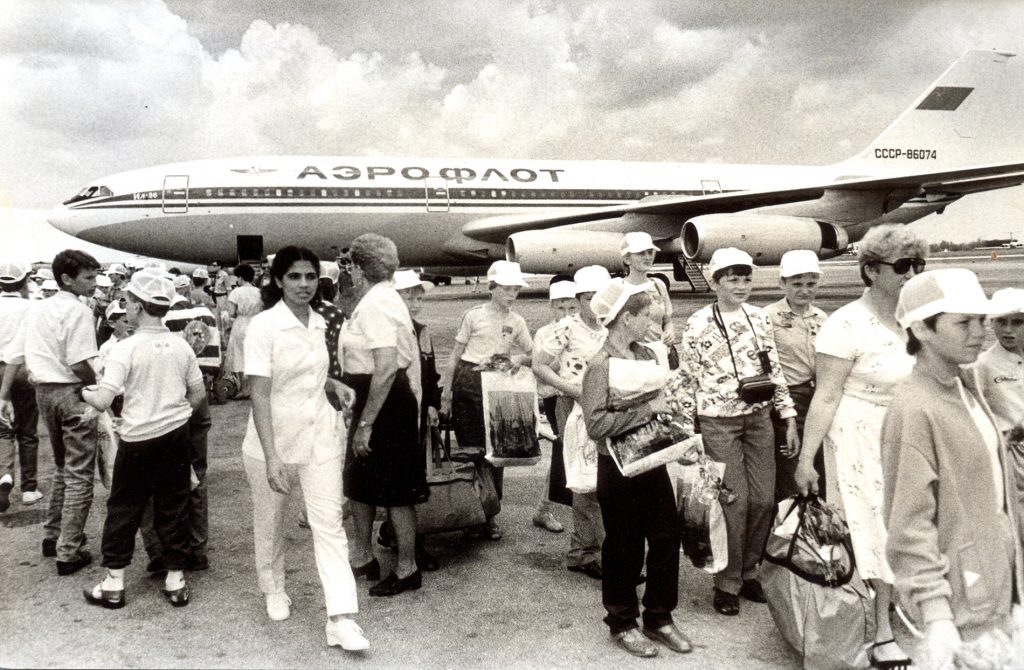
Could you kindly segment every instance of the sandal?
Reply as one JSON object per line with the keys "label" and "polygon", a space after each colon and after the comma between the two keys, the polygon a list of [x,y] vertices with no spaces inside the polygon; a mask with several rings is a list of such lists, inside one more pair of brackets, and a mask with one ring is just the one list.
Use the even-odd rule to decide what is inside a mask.
{"label": "sandal", "polygon": [[183,607],[189,605],[190,593],[188,585],[187,583],[180,588],[173,590],[161,590],[167,600],[175,607]]}
{"label": "sandal", "polygon": [[873,643],[870,647],[868,656],[872,667],[882,670],[907,670],[913,663],[912,659],[905,657],[902,659],[896,659],[880,660],[875,655],[875,650],[886,645],[893,644],[898,646],[895,640],[891,638],[887,640]]}

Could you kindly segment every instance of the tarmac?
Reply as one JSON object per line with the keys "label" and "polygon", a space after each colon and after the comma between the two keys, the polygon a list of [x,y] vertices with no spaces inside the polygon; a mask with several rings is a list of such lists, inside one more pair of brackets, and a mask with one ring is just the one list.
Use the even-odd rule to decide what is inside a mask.
{"label": "tarmac", "polygon": [[[194,596],[188,608],[174,609],[161,596],[162,580],[147,577],[141,542],[126,575],[127,607],[114,611],[89,606],[81,594],[103,577],[98,555],[107,491],[98,483],[87,530],[95,563],[72,576],[58,577],[53,560],[41,557],[40,544],[48,496],[34,506],[23,506],[16,487],[9,512],[0,515],[0,558],[5,596],[0,601],[0,667],[247,668],[612,668],[631,667],[799,669],[799,658],[779,635],[766,606],[743,601],[739,617],[721,617],[711,608],[712,576],[694,568],[681,553],[680,601],[674,619],[696,644],[693,653],[681,656],[666,649],[655,659],[632,658],[613,644],[602,621],[600,583],[565,568],[571,521],[570,509],[555,505],[555,515],[567,528],[559,535],[532,526],[531,519],[544,485],[550,451],[544,441],[545,460],[532,467],[507,469],[503,510],[498,520],[505,534],[500,541],[468,540],[459,532],[431,536],[427,546],[441,559],[441,571],[424,574],[423,589],[389,598],[369,598],[365,581],[359,580],[359,622],[372,644],[367,652],[354,654],[326,646],[324,632],[326,616],[309,531],[298,527],[300,499],[294,496],[286,521],[287,589],[294,603],[289,621],[269,622],[254,574],[250,499],[239,450],[249,410],[245,400],[212,407],[213,425],[209,440],[210,570],[188,575]],[[438,289],[429,296],[421,319],[431,326],[441,363],[446,360],[461,312],[486,298],[485,290],[457,285]],[[1023,254],[1009,252],[992,261],[987,252],[952,258],[931,258],[930,267],[961,265],[975,270],[988,291],[1020,283]],[[827,264],[819,304],[829,312],[862,292],[854,258]],[[534,330],[549,318],[544,285],[538,278],[516,305]],[[673,285],[677,328],[711,297],[693,294]],[[772,267],[756,270],[754,304],[765,304],[780,297]],[[40,488],[48,492],[53,463],[48,441],[40,429]],[[395,555],[377,546],[377,554],[386,572]],[[897,636],[909,649],[913,644],[905,628],[896,624]]]}

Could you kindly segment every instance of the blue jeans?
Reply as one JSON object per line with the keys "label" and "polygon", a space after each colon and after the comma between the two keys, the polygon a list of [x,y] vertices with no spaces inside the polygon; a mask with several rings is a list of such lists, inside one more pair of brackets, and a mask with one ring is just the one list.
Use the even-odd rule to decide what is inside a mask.
{"label": "blue jeans", "polygon": [[[37,476],[38,443],[37,428],[39,416],[34,387],[28,381],[26,375],[21,374],[15,380],[12,386],[10,398],[14,408],[14,421],[11,427],[0,426],[0,476],[7,474],[14,476],[15,459],[16,455],[20,464],[20,487],[23,492],[35,491],[38,487]],[[0,362],[0,376],[6,367]]]}
{"label": "blue jeans", "polygon": [[92,503],[97,451],[97,412],[80,399],[79,391],[83,384],[62,384],[42,383],[36,385],[36,396],[40,412],[49,434],[54,457],[55,468],[47,519],[44,525],[44,538],[57,540],[57,561],[73,561],[85,540],[84,529]]}

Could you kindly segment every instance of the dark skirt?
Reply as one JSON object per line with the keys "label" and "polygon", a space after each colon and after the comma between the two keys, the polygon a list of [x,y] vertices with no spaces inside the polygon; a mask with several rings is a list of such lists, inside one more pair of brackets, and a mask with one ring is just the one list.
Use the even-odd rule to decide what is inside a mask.
{"label": "dark skirt", "polygon": [[397,507],[414,505],[426,501],[429,496],[425,471],[425,452],[418,433],[417,403],[405,370],[401,368],[397,373],[388,395],[373,424],[369,444],[371,453],[363,458],[356,457],[352,448],[352,441],[368,396],[372,374],[345,374],[342,381],[356,392],[352,423],[349,429],[343,477],[343,491],[347,498],[369,505],[384,507]]}
{"label": "dark skirt", "polygon": [[495,466],[482,458],[486,444],[481,375],[480,371],[473,370],[474,364],[459,359],[454,370],[452,386],[452,404],[451,421],[453,430],[460,448],[476,448],[480,450],[481,457],[478,464],[482,474],[491,476],[499,498],[503,499],[503,474],[504,468]]}

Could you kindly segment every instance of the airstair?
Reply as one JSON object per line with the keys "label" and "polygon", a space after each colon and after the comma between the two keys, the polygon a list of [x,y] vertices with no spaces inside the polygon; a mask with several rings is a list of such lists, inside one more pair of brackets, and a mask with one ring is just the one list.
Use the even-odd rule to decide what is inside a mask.
{"label": "airstair", "polygon": [[690,285],[694,293],[707,293],[712,290],[699,264],[689,260],[682,255],[672,259],[673,272],[674,278],[678,281],[686,280]]}

